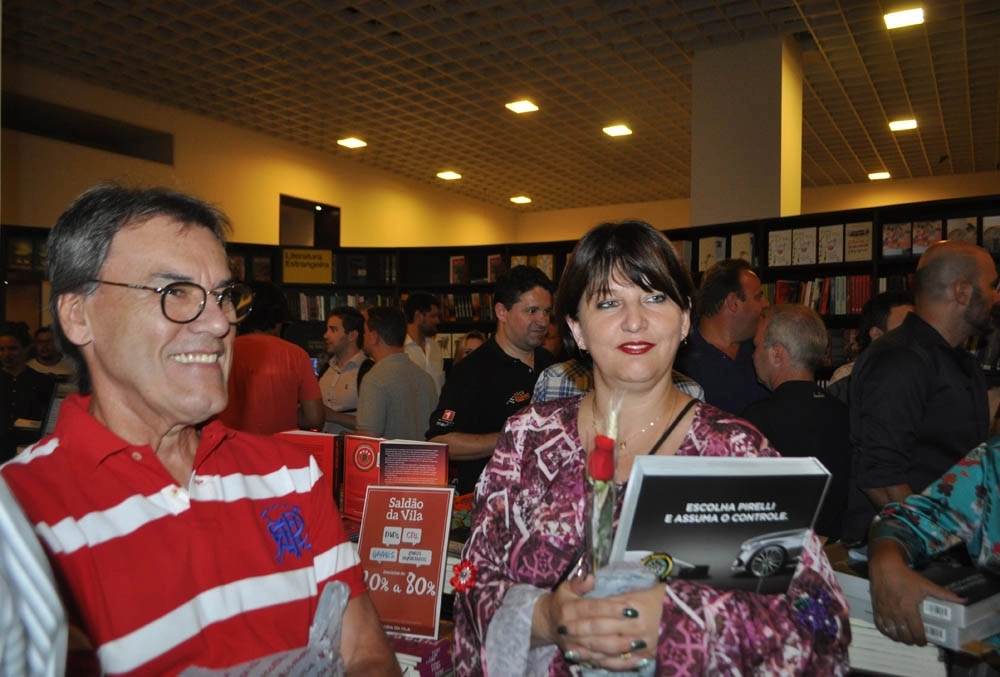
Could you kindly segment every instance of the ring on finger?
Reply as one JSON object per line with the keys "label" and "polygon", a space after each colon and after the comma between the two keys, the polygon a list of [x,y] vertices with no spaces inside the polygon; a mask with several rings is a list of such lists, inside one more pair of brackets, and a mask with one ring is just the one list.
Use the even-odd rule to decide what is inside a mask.
{"label": "ring on finger", "polygon": [[565,659],[570,662],[575,662],[579,661],[580,657],[579,651],[571,650],[566,650],[563,655]]}
{"label": "ring on finger", "polygon": [[623,660],[629,660],[633,657],[631,651],[627,651],[620,654],[620,659]]}

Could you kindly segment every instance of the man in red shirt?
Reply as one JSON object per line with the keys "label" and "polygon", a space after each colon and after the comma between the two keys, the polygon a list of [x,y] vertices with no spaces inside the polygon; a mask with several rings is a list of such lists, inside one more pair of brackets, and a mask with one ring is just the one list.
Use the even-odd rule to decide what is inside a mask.
{"label": "man in red shirt", "polygon": [[[81,393],[64,400],[54,434],[23,452],[0,471],[40,537],[64,590],[70,620],[85,633],[105,674],[177,674],[191,665],[219,670],[280,653],[314,651],[315,660],[342,660],[347,674],[399,675],[399,668],[366,591],[356,550],[345,537],[329,482],[310,455],[281,440],[233,430],[212,418],[225,407],[236,324],[245,317],[253,296],[247,287],[232,281],[223,244],[224,215],[196,199],[164,189],[128,189],[103,184],[80,195],[53,227],[47,246],[53,326],[61,346],[80,365]],[[346,609],[315,619],[324,591],[350,591]],[[341,645],[315,641],[311,626],[325,627],[330,621],[341,624]]]}
{"label": "man in red shirt", "polygon": [[281,328],[289,318],[287,302],[280,289],[272,283],[255,281],[249,284],[254,294],[254,301],[249,316],[239,324],[239,335],[235,341],[233,362],[229,380],[229,400],[226,408],[220,415],[220,421],[233,428],[260,434],[269,434],[297,428],[320,429],[324,426],[324,412],[318,380],[308,354],[300,347],[280,337]]}

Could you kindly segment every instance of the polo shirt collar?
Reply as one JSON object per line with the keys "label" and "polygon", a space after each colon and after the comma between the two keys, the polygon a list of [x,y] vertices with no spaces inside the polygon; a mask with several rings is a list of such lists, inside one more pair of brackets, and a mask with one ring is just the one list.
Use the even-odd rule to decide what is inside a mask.
{"label": "polo shirt collar", "polygon": [[[134,449],[149,449],[149,445],[133,445],[116,435],[93,417],[89,410],[92,400],[92,395],[70,394],[61,406],[53,435],[73,448],[75,453],[89,458],[95,467],[112,455]],[[235,432],[213,418],[202,429],[195,461],[195,467],[225,440],[233,436]]]}

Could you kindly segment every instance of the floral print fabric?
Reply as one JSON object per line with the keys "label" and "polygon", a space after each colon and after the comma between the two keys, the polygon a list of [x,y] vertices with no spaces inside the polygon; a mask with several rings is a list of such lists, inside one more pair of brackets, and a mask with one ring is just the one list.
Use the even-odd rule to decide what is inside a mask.
{"label": "floral print fabric", "polygon": [[[568,663],[551,647],[529,649],[531,608],[540,595],[556,586],[576,563],[583,544],[585,456],[576,423],[581,396],[534,405],[509,418],[476,491],[472,528],[462,556],[478,568],[475,586],[456,596],[454,656],[456,675],[502,674],[497,665],[487,665],[487,646],[505,646],[503,675],[514,665],[523,666],[516,674],[577,675],[579,667]],[[673,581],[664,600],[657,660],[657,675],[846,674],[849,637],[847,604],[818,541],[813,535],[804,552],[788,595],[761,595],[745,591],[721,591],[690,581]],[[695,418],[677,453],[683,455],[726,456],[777,456],[761,433],[748,423],[701,402],[695,407]],[[675,599],[682,601],[703,620],[701,625],[688,616]],[[508,623],[502,619],[520,619],[521,623]],[[509,635],[498,644],[497,635]]]}

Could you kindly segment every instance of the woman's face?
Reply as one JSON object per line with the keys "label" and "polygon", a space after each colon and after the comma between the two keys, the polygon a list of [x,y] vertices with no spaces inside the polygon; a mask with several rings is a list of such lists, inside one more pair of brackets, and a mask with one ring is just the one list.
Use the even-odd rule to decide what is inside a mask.
{"label": "woman's face", "polygon": [[663,292],[656,290],[647,292],[630,281],[622,282],[620,275],[611,279],[609,293],[582,299],[578,311],[578,319],[567,318],[567,322],[579,347],[591,354],[594,363],[595,375],[621,386],[628,384],[651,384],[659,381],[672,367],[680,342],[688,334],[690,318],[689,312],[682,309]]}

